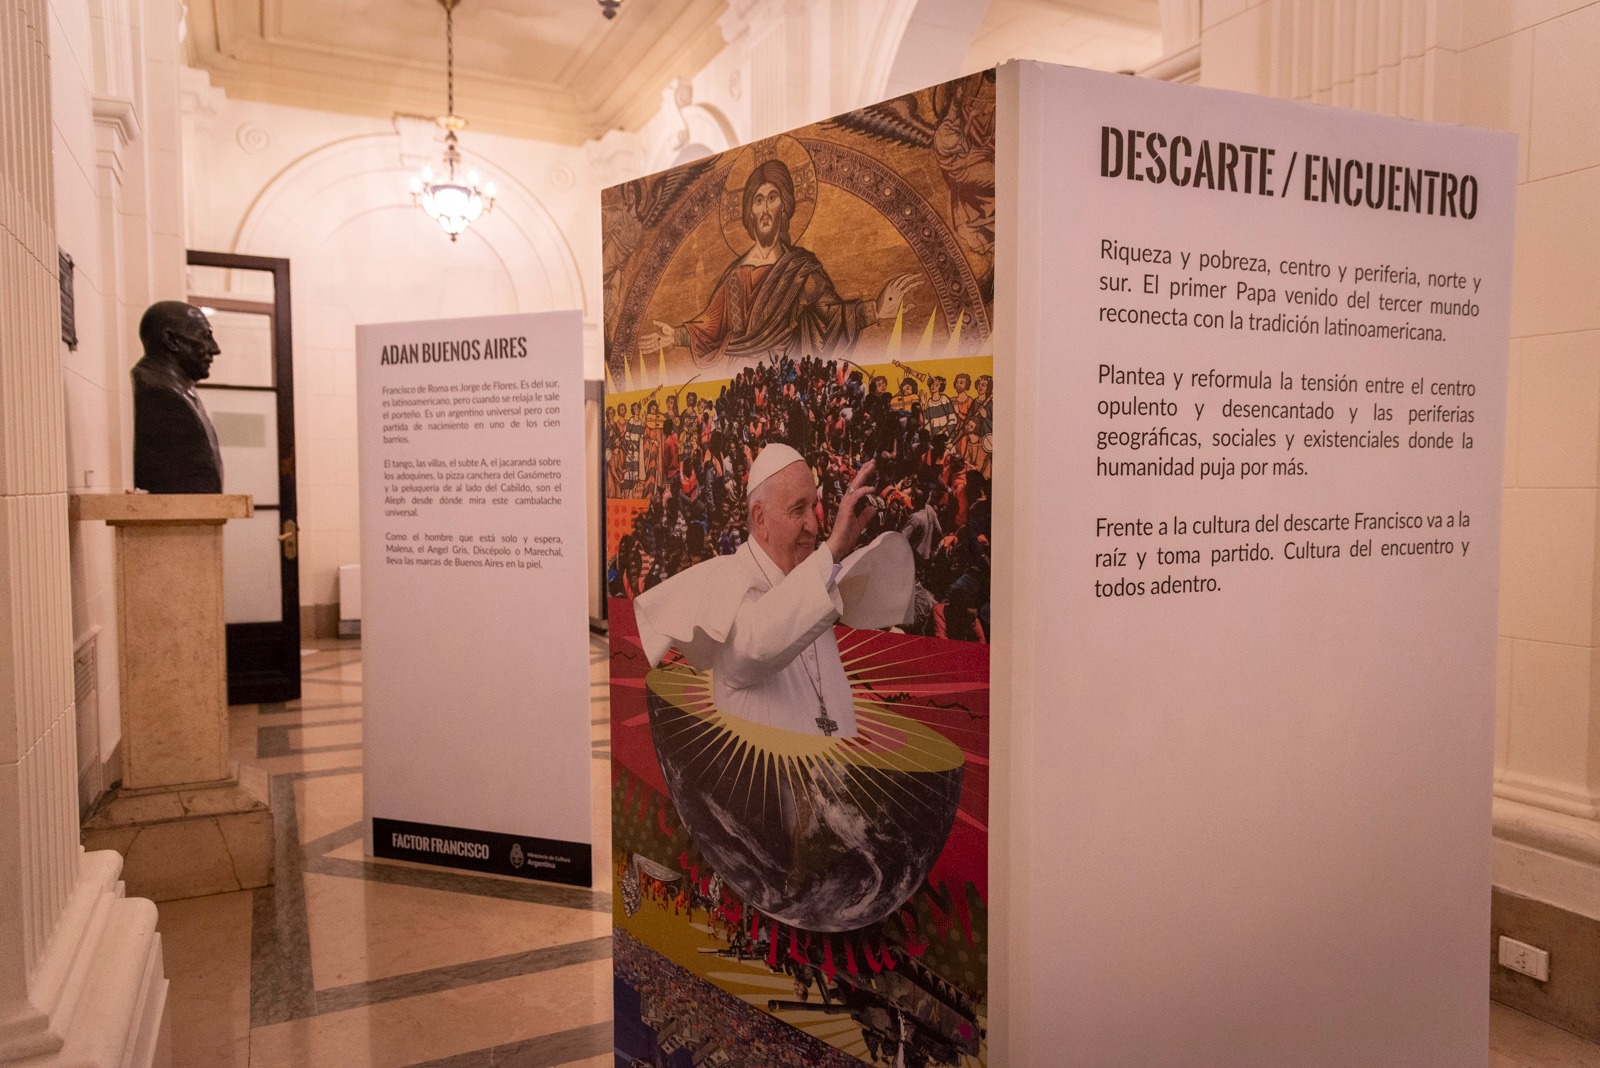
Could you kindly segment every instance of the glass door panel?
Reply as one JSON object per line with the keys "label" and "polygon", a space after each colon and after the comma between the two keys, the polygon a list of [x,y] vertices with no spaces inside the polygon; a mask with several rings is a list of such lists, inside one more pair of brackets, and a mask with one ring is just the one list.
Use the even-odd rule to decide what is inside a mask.
{"label": "glass door panel", "polygon": [[258,514],[248,520],[232,521],[224,526],[224,586],[225,618],[228,623],[280,622],[283,610],[279,508],[280,488],[276,390],[236,389],[202,383],[198,389],[216,431],[224,469],[224,493],[251,495]]}
{"label": "glass door panel", "polygon": [[261,512],[248,519],[228,521],[223,531],[225,622],[229,624],[281,622],[283,603],[281,571],[278,565],[280,550],[278,512],[274,510]]}
{"label": "glass door panel", "polygon": [[[188,288],[192,302],[204,308],[216,300],[244,300],[272,304],[277,296],[277,279],[273,271],[197,263],[191,257],[187,270]],[[207,253],[202,255],[210,256],[219,255]]]}
{"label": "glass door panel", "polygon": [[259,387],[273,387],[275,383],[272,340],[273,321],[270,312],[249,311],[210,305],[207,312],[214,335],[221,350],[213,362],[206,385],[226,384],[232,386]]}
{"label": "glass door panel", "polygon": [[277,394],[275,390],[243,390],[214,386],[207,381],[199,384],[198,391],[215,428],[224,468],[224,493],[251,493],[257,509],[279,507],[280,491],[279,448],[277,420]]}

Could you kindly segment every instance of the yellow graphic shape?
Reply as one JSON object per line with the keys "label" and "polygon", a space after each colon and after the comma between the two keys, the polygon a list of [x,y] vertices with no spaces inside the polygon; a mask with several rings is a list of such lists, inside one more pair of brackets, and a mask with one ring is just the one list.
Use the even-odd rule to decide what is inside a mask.
{"label": "yellow graphic shape", "polygon": [[751,749],[773,757],[789,768],[821,762],[835,762],[878,771],[943,773],[962,767],[965,758],[959,747],[931,728],[869,699],[855,698],[858,737],[848,738],[792,731],[753,722],[716,709],[712,700],[712,675],[679,668],[657,668],[647,677],[647,688],[690,715],[712,733],[700,732],[702,745],[721,750]]}
{"label": "yellow graphic shape", "polygon": [[938,316],[938,311],[936,309],[930,313],[915,354],[914,359],[921,360],[927,360],[931,353],[936,321]]}

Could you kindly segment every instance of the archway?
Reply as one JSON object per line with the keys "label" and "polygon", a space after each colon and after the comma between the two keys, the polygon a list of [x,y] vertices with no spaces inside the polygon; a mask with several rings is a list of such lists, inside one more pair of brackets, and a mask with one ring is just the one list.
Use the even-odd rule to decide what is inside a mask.
{"label": "archway", "polygon": [[[589,320],[591,307],[571,242],[538,198],[512,173],[479,155],[473,162],[499,190],[494,210],[452,244],[433,221],[412,204],[395,134],[369,134],[334,142],[300,158],[269,179],[244,216],[230,251],[281,256],[291,259],[297,456],[300,495],[302,604],[325,605],[335,602],[337,567],[359,560],[355,326],[363,323],[579,308]],[[599,374],[598,329],[594,329],[594,352],[585,356]]]}

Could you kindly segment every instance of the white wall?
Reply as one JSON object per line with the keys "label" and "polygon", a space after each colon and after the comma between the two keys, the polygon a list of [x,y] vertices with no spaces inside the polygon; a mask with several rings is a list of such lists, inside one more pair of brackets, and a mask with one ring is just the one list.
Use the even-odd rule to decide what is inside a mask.
{"label": "white wall", "polygon": [[185,152],[189,247],[288,258],[291,262],[302,605],[336,603],[337,566],[358,561],[354,326],[366,323],[577,308],[588,323],[586,363],[590,376],[599,377],[598,295],[586,280],[599,276],[598,209],[588,157],[582,149],[464,131],[460,141],[467,156],[499,188],[496,206],[454,243],[410,200],[408,177],[426,163],[438,164],[438,130],[424,123],[391,122],[226,98],[189,71]]}

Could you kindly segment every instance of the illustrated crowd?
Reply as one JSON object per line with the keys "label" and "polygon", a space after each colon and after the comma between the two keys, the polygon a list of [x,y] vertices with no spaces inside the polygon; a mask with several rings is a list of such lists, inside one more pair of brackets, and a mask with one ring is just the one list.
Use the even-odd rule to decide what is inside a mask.
{"label": "illustrated crowd", "polygon": [[747,366],[711,396],[699,396],[691,382],[677,390],[661,386],[641,399],[605,410],[605,472],[608,499],[643,502],[606,566],[609,596],[631,598],[712,555],[733,554],[749,535],[743,485],[752,461],[768,443],[784,442],[805,456],[817,478],[824,533],[858,468],[875,459],[879,495],[884,500],[862,543],[889,529],[905,534],[916,560],[916,617],[908,632],[958,640],[989,641],[993,378],[957,373],[949,379],[896,362],[901,384],[892,391],[887,375],[868,373],[850,361],[806,358]]}
{"label": "illustrated crowd", "polygon": [[744,1011],[744,1004],[656,955],[647,952],[625,933],[617,932],[614,959],[616,981],[627,984],[641,996],[641,1018],[655,1030],[657,1051],[669,1057],[680,1049],[689,1051],[695,1063],[759,1065],[769,1068],[825,1068],[854,1062],[819,1042],[796,1037],[795,1031],[777,1019]]}

